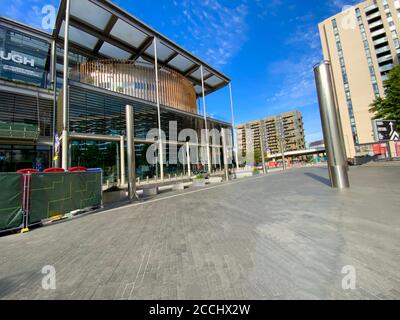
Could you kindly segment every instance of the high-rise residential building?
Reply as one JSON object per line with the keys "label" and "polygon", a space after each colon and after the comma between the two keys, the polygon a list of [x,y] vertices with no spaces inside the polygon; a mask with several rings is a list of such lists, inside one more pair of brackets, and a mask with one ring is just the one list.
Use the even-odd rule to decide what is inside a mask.
{"label": "high-rise residential building", "polygon": [[238,145],[239,149],[243,156],[245,156],[248,150],[259,150],[263,147],[268,154],[276,154],[281,152],[281,146],[283,146],[285,152],[305,149],[304,127],[301,113],[298,111],[293,111],[243,124],[237,126]]}
{"label": "high-rise residential building", "polygon": [[383,81],[387,79],[389,71],[399,62],[400,50],[399,34],[400,30],[400,0],[367,0],[347,9],[340,13],[327,19],[319,24],[319,28],[324,58],[331,62],[334,81],[346,149],[347,157],[353,157],[358,156],[362,145],[375,142],[373,126],[373,114],[369,112],[370,106],[375,98],[384,96]]}

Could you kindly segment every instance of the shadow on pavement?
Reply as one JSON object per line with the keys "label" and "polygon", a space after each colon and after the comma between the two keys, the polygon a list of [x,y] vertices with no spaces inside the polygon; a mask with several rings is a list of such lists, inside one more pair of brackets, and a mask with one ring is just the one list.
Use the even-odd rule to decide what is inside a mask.
{"label": "shadow on pavement", "polygon": [[313,173],[305,172],[307,173],[303,173],[307,176],[328,186],[331,187],[331,183],[329,179],[326,178]]}

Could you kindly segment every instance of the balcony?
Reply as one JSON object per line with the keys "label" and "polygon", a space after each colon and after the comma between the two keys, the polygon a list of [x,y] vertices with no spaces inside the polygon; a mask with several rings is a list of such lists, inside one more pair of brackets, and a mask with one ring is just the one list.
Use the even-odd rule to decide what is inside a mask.
{"label": "balcony", "polygon": [[374,50],[376,51],[376,54],[380,54],[385,52],[389,52],[390,54],[390,50],[391,50],[389,46],[385,46],[383,47],[382,47],[378,49]]}
{"label": "balcony", "polygon": [[380,29],[371,33],[371,37],[375,37],[380,35],[385,34],[385,29],[381,28],[383,29]]}
{"label": "balcony", "polygon": [[394,65],[392,64],[393,63],[389,64],[379,68],[379,70],[381,73],[384,72],[388,71],[392,69],[393,69]]}
{"label": "balcony", "polygon": [[392,56],[393,55],[389,54],[387,55],[386,55],[377,59],[378,63],[386,62],[387,61],[392,60]]}
{"label": "balcony", "polygon": [[369,25],[370,29],[372,29],[376,27],[381,26],[383,27],[383,21],[381,20],[379,20],[370,24]]}
{"label": "balcony", "polygon": [[374,41],[373,42],[374,46],[377,46],[384,43],[387,43],[388,41],[387,37],[384,37]]}
{"label": "balcony", "polygon": [[365,12],[367,16],[371,11],[374,11],[379,10],[378,6],[375,4],[373,4],[365,8]]}
{"label": "balcony", "polygon": [[381,16],[379,11],[374,13],[373,14],[367,15],[367,20],[369,21],[379,17],[380,18]]}

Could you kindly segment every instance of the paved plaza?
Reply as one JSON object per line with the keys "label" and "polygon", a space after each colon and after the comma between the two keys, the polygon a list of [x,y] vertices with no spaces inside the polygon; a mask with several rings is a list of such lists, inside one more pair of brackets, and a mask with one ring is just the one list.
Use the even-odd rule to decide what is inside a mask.
{"label": "paved plaza", "polygon": [[[303,168],[235,181],[202,189],[189,188],[182,193],[165,193],[145,202],[88,215],[68,221],[37,229],[23,235],[17,234],[0,238],[0,299],[400,299],[400,165],[351,167],[350,176],[352,188],[346,191],[333,190],[328,185],[328,173],[326,168]],[[41,269],[47,265],[54,266],[56,271],[56,290],[43,290]],[[343,267],[350,265],[356,269],[356,290],[342,289]]]}

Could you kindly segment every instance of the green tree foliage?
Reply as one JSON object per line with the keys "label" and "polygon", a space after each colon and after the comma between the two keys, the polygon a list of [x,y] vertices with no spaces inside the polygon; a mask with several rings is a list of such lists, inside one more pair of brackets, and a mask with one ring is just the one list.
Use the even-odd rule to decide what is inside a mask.
{"label": "green tree foliage", "polygon": [[383,98],[378,96],[371,105],[370,112],[375,113],[374,119],[395,120],[400,124],[400,65],[393,68],[389,74],[388,80],[384,81],[384,87],[386,96]]}
{"label": "green tree foliage", "polygon": [[252,152],[248,152],[247,154],[243,154],[244,157],[249,157],[251,159],[253,158],[256,164],[257,163],[261,163],[262,161],[262,157],[261,150],[257,149],[256,149]]}

